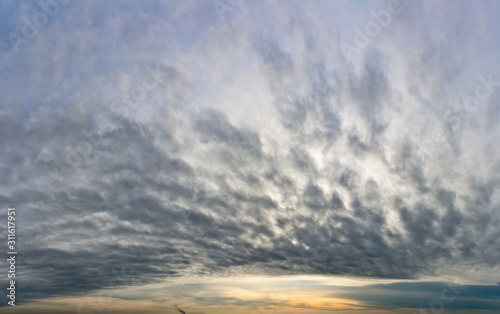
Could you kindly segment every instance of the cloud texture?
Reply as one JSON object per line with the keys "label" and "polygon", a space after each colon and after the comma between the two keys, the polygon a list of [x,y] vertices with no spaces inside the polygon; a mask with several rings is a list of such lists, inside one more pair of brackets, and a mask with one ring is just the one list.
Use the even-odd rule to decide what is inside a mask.
{"label": "cloud texture", "polygon": [[[140,285],[174,277],[203,275],[226,276],[237,274],[318,274],[403,279],[449,276],[462,280],[493,284],[500,281],[499,202],[499,105],[500,72],[498,67],[499,5],[495,2],[404,1],[376,37],[366,35],[370,42],[348,58],[341,47],[356,44],[359,34],[380,10],[387,10],[389,2],[245,1],[224,13],[223,21],[210,1],[140,1],[119,3],[93,1],[61,3],[57,14],[16,52],[6,36],[2,40],[0,86],[3,97],[0,112],[0,203],[17,208],[19,245],[19,291],[24,300],[71,295],[106,288],[118,267],[126,267],[128,278],[113,285]],[[23,19],[42,9],[34,2],[5,2],[0,5],[2,31],[22,34]]]}

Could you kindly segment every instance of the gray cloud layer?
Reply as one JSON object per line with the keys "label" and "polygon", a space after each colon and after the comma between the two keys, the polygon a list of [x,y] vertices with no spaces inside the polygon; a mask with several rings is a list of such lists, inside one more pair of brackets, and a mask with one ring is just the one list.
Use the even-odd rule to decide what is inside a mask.
{"label": "gray cloud layer", "polygon": [[[473,95],[478,75],[500,79],[500,74],[484,67],[497,48],[484,51],[481,46],[458,52],[456,47],[477,35],[493,40],[495,33],[470,20],[471,28],[459,35],[451,31],[458,23],[451,18],[443,24],[447,42],[434,38],[420,16],[439,15],[430,20],[438,24],[442,4],[413,5],[415,10],[406,9],[360,54],[358,63],[348,64],[339,49],[341,37],[331,43],[328,21],[312,21],[306,13],[320,14],[323,4],[277,3],[265,10],[263,3],[242,5],[226,25],[204,11],[180,6],[171,19],[194,16],[194,25],[186,24],[186,36],[166,27],[175,51],[156,56],[146,53],[146,42],[162,47],[157,23],[143,24],[144,45],[121,42],[137,59],[115,61],[121,64],[136,61],[127,74],[118,73],[111,54],[103,54],[102,62],[94,60],[81,89],[74,102],[57,96],[58,84],[49,85],[52,103],[46,95],[42,105],[34,106],[28,96],[18,96],[27,103],[3,105],[0,115],[1,202],[17,208],[19,243],[19,291],[23,300],[76,294],[106,287],[113,278],[112,270],[125,266],[128,278],[113,285],[138,285],[173,276],[198,275],[223,275],[232,269],[264,274],[324,274],[392,278],[410,278],[456,274],[458,266],[477,265],[491,272],[499,267],[497,175],[497,90],[475,111],[446,113],[456,94]],[[128,94],[142,78],[151,79],[146,68],[160,64],[161,83],[139,106],[111,105],[113,98]],[[105,31],[128,30],[127,26],[106,24]],[[458,17],[470,7],[462,3],[453,8]],[[79,61],[63,61],[70,74]],[[337,31],[347,35],[350,29],[339,21]],[[97,74],[101,63],[110,67],[105,74]],[[21,64],[25,55],[6,56]],[[486,2],[475,7],[475,11],[488,10]],[[464,62],[469,57],[482,58],[486,61]],[[61,54],[70,57],[71,48],[62,48]],[[262,21],[270,18],[279,13],[280,21]],[[61,77],[60,83],[72,84],[69,78]],[[84,34],[89,26],[76,26]],[[479,272],[479,278],[488,278],[487,272]],[[108,47],[104,38],[98,44]],[[496,274],[488,279],[500,281]],[[84,92],[100,86],[96,92]],[[162,101],[153,100],[157,93]]]}

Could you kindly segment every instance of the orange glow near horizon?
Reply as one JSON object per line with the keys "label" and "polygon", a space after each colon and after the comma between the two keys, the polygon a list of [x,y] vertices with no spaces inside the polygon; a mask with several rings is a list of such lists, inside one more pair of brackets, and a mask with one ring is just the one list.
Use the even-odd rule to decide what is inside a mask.
{"label": "orange glow near horizon", "polygon": [[[395,282],[387,280],[373,280],[338,277],[316,276],[286,276],[280,277],[262,276],[250,277],[219,278],[211,278],[210,282],[202,283],[203,279],[199,279],[200,283],[173,284],[170,280],[164,283],[94,292],[80,297],[54,298],[21,305],[15,311],[21,313],[30,313],[35,309],[41,313],[76,313],[81,314],[94,313],[131,313],[135,312],[148,313],[179,313],[174,309],[174,304],[178,304],[187,313],[218,313],[269,314],[278,313],[282,314],[295,313],[323,313],[330,310],[339,313],[366,313],[366,305],[358,301],[335,296],[334,288],[345,287],[359,287],[370,284]],[[369,313],[389,313],[386,311],[373,311]],[[0,309],[0,314],[8,309]]]}

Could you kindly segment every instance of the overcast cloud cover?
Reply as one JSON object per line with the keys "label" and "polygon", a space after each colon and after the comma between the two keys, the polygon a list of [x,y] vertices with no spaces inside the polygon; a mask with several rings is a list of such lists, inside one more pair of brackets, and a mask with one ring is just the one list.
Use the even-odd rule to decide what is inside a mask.
{"label": "overcast cloud cover", "polygon": [[[37,1],[0,1],[0,95],[0,198],[3,208],[16,207],[18,230],[18,296],[20,304],[56,297],[71,297],[107,288],[115,270],[126,269],[126,280],[116,280],[114,287],[137,287],[176,278],[299,275],[320,275],[441,282],[448,280],[467,285],[475,303],[454,303],[454,307],[499,309],[500,255],[499,169],[500,109],[500,2],[494,1],[402,1],[381,27],[374,13],[391,8],[388,1],[240,1],[62,1],[44,26],[28,29],[26,23],[43,10]],[[400,307],[417,308],[432,300],[410,294],[405,305],[374,297],[386,310]],[[345,289],[339,296],[372,304],[369,295]],[[17,46],[12,33],[25,38]],[[2,262],[2,282],[8,267]],[[7,215],[1,214],[0,221],[5,227]]]}

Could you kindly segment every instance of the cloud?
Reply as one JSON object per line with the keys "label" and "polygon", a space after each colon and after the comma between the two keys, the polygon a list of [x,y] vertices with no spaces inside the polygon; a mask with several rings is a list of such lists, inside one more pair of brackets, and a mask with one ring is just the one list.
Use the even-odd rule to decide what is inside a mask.
{"label": "cloud", "polygon": [[[17,208],[19,225],[19,259],[24,262],[18,291],[25,301],[58,296],[75,295],[112,286],[141,285],[172,277],[207,275],[222,276],[230,271],[263,274],[315,274],[414,279],[453,273],[465,282],[477,276],[498,283],[498,217],[496,190],[498,185],[497,128],[493,118],[498,91],[476,111],[464,113],[449,105],[454,96],[474,92],[478,75],[500,77],[487,63],[498,50],[494,44],[486,52],[483,45],[460,49],[471,38],[494,38],[488,28],[482,29],[479,20],[492,4],[456,4],[453,13],[466,18],[467,28],[458,19],[440,14],[441,3],[411,4],[350,64],[346,64],[338,44],[378,3],[346,7],[355,19],[349,22],[330,20],[321,14],[332,9],[327,3],[245,3],[229,13],[234,17],[223,23],[206,2],[132,2],[112,11],[107,4],[73,3],[17,55],[7,47],[0,54],[5,69],[0,76],[1,90],[5,97],[0,113],[1,201]],[[127,105],[127,99],[155,68],[168,73],[141,101]],[[442,25],[446,42],[431,38],[433,25]],[[116,281],[111,271],[124,266],[126,276]],[[496,13],[489,13],[486,23],[495,25]],[[318,19],[304,18],[303,11],[317,14]],[[462,122],[455,125],[447,110]],[[468,272],[456,272],[454,267],[468,268]],[[465,33],[454,32],[455,25]]]}
{"label": "cloud", "polygon": [[492,285],[488,286],[474,285],[463,286],[443,283],[441,282],[400,282],[400,283],[368,285],[361,287],[344,287],[340,291],[335,293],[335,297],[342,297],[364,302],[371,308],[380,308],[381,306],[387,309],[393,309],[402,308],[436,310],[440,308],[446,308],[447,311],[452,310],[496,310],[500,309],[500,289],[499,285]]}

